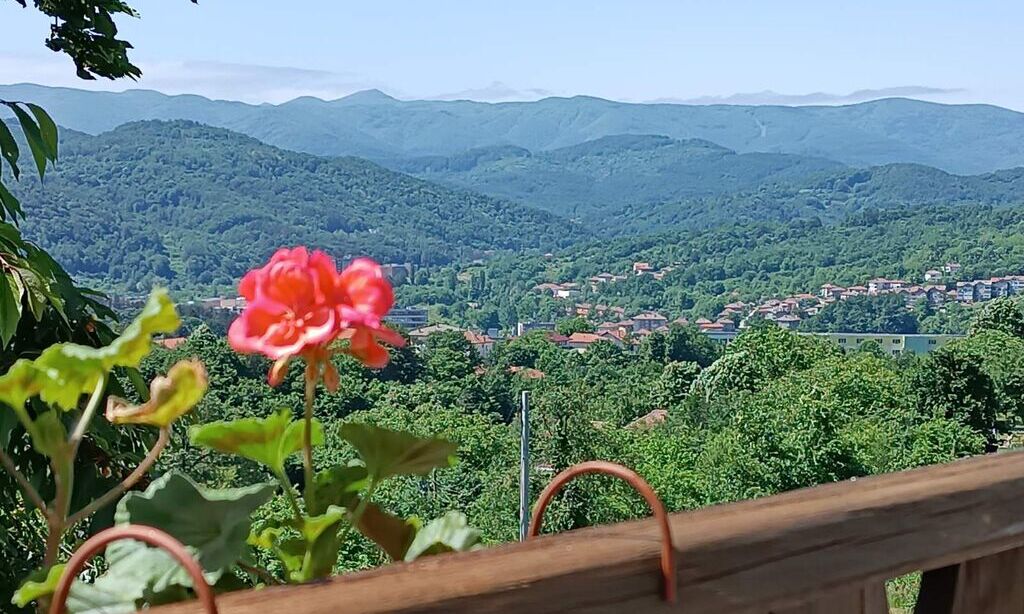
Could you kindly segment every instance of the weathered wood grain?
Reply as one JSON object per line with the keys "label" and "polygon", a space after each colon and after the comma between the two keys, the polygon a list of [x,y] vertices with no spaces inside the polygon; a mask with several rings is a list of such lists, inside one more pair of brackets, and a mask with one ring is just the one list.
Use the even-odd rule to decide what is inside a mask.
{"label": "weathered wood grain", "polygon": [[[671,607],[659,600],[658,531],[651,519],[593,528],[472,553],[434,557],[411,564],[396,565],[301,587],[282,587],[225,595],[218,600],[222,613],[313,614],[396,612],[523,612],[530,614],[562,612],[606,612],[765,613],[799,606],[919,569],[932,569],[1024,546],[1024,453],[1002,453],[917,470],[806,489],[772,497],[672,515],[671,522],[678,559],[679,601]],[[195,604],[182,604],[158,610],[165,614],[199,612]]]}

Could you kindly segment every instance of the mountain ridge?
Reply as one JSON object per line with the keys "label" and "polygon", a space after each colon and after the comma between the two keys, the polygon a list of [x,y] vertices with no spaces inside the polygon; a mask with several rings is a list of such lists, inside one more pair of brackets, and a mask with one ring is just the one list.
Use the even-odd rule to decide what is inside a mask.
{"label": "mountain ridge", "polygon": [[318,155],[355,155],[386,163],[410,157],[453,154],[477,147],[512,144],[532,151],[555,149],[614,134],[661,134],[674,138],[702,138],[742,153],[787,153],[832,159],[855,167],[898,162],[916,162],[959,173],[977,173],[1024,165],[1024,114],[990,105],[950,105],[895,98],[841,106],[762,106],[647,104],[616,102],[593,97],[548,97],[535,102],[408,101],[355,94],[355,101],[306,99],[275,105],[257,105],[136,91],[117,93],[47,88],[43,86],[0,86],[0,98],[32,100],[50,111],[59,124],[95,135],[129,121],[149,119],[187,119],[244,133],[272,145]]}

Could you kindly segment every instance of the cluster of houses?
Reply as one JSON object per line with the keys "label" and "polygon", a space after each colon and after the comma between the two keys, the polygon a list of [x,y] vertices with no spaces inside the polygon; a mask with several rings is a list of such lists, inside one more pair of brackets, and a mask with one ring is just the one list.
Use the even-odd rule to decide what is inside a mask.
{"label": "cluster of houses", "polygon": [[[580,296],[583,286],[576,282],[561,282],[559,283],[545,283],[539,284],[532,289],[536,291],[550,294],[557,299],[573,299]],[[675,265],[659,268],[648,262],[633,262],[632,269],[632,276],[639,276],[648,275],[657,280],[662,280],[669,273],[676,269]],[[587,278],[586,283],[590,288],[592,292],[599,292],[604,285],[629,280],[629,275],[604,272]]]}

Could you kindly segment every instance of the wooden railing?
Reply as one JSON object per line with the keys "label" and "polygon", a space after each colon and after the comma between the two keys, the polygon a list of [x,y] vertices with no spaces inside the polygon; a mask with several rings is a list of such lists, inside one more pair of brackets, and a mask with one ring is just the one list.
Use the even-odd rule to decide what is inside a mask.
{"label": "wooden railing", "polygon": [[[218,597],[220,613],[315,614],[398,612],[507,612],[533,614],[561,612],[625,612],[672,611],[685,613],[872,614],[887,612],[884,581],[914,571],[925,571],[916,612],[931,614],[1021,614],[1024,604],[1024,453],[1011,452],[975,458],[945,465],[827,485],[765,498],[670,515],[677,560],[678,601],[671,605],[660,600],[659,533],[652,519],[585,529],[470,553],[440,556],[346,576],[318,584],[239,592]],[[166,614],[202,611],[196,604],[182,604],[158,610]]]}

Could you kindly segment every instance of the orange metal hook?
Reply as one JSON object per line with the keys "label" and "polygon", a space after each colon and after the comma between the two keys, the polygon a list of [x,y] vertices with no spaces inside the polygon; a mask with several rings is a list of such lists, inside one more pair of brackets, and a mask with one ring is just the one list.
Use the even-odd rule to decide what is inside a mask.
{"label": "orange metal hook", "polygon": [[211,614],[218,614],[213,592],[203,576],[202,568],[182,544],[169,534],[153,527],[142,525],[122,525],[103,530],[84,542],[69,560],[57,586],[51,602],[50,614],[63,614],[69,592],[72,584],[80,571],[90,559],[108,544],[121,539],[135,539],[167,551],[189,574],[193,581],[193,587],[201,604]]}
{"label": "orange metal hook", "polygon": [[606,461],[588,461],[573,466],[556,475],[542,492],[533,511],[527,538],[533,538],[539,534],[544,513],[552,498],[571,480],[581,475],[597,473],[610,475],[621,479],[629,484],[644,497],[658,522],[662,537],[661,552],[661,570],[663,581],[663,599],[673,604],[676,600],[677,594],[675,566],[675,556],[667,512],[663,504],[649,484],[635,472],[621,465]]}

